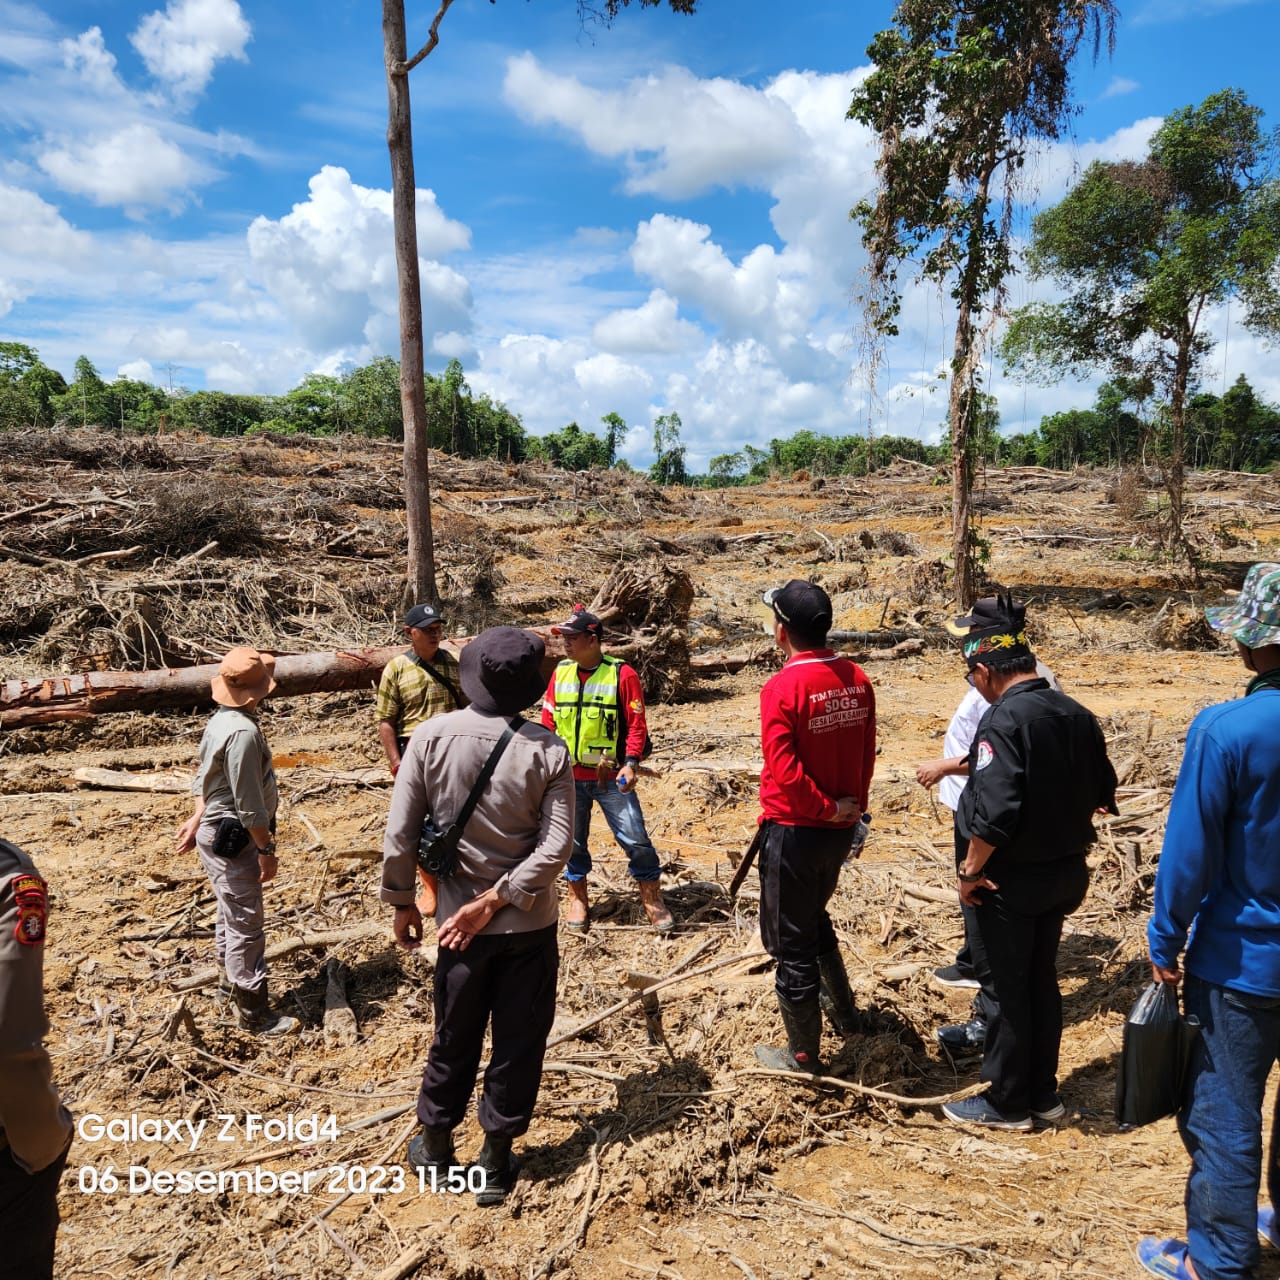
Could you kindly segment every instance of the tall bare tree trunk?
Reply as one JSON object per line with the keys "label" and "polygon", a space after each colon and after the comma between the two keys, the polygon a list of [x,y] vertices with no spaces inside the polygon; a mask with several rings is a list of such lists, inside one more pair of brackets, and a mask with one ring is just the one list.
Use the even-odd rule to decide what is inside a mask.
{"label": "tall bare tree trunk", "polygon": [[408,555],[404,603],[437,602],[425,405],[422,307],[416,229],[416,187],[413,157],[404,0],[382,0],[382,19],[388,95],[388,122],[387,137],[392,173],[393,213],[400,316],[400,386],[404,432],[404,465]]}
{"label": "tall bare tree trunk", "polygon": [[[957,608],[964,612],[972,604],[974,596],[974,578],[970,539],[971,503],[971,467],[969,453],[973,396],[968,366],[968,349],[961,355],[963,343],[973,344],[973,332],[966,332],[962,338],[962,327],[969,331],[968,308],[962,304],[956,335],[956,353],[949,397],[949,417],[951,429],[952,469],[952,547],[954,567],[954,597]],[[954,366],[964,366],[963,371]]]}
{"label": "tall bare tree trunk", "polygon": [[1170,402],[1170,413],[1172,433],[1170,456],[1167,472],[1167,489],[1170,502],[1170,515],[1169,519],[1170,545],[1184,551],[1191,559],[1191,548],[1184,533],[1185,453],[1185,431],[1186,397],[1190,373],[1192,335],[1188,334],[1178,340]]}

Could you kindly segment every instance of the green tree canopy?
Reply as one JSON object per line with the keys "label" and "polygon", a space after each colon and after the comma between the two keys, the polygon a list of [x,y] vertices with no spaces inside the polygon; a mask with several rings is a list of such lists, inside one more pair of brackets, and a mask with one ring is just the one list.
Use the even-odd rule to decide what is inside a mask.
{"label": "green tree canopy", "polygon": [[1169,115],[1152,138],[1145,161],[1094,162],[1064,200],[1034,219],[1028,265],[1033,275],[1053,280],[1066,295],[1062,302],[1034,304],[1015,313],[1003,344],[1005,359],[1035,377],[1050,380],[1065,372],[1082,374],[1099,368],[1165,393],[1169,407],[1168,485],[1171,538],[1181,544],[1187,401],[1199,367],[1213,344],[1205,326],[1209,309],[1234,297],[1244,303],[1244,325],[1258,333],[1280,332],[1280,298],[1275,271],[1280,254],[1280,184],[1271,175],[1277,152],[1275,136],[1261,133],[1261,111],[1233,88]]}

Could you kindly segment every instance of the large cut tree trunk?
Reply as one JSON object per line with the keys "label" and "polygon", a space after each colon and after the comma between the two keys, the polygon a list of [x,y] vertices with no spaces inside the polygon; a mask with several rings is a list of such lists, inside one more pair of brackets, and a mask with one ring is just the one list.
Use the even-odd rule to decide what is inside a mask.
{"label": "large cut tree trunk", "polygon": [[[210,682],[219,671],[218,663],[189,667],[136,672],[100,672],[26,680],[15,679],[0,683],[0,728],[9,729],[91,719],[100,713],[191,707],[212,704]],[[273,697],[374,687],[386,663],[405,647],[394,647],[282,656],[277,661],[275,672],[278,687]]]}
{"label": "large cut tree trunk", "polygon": [[422,309],[416,226],[416,184],[413,157],[404,0],[382,0],[383,30],[388,97],[387,141],[391,160],[394,234],[397,264],[400,319],[400,384],[404,430],[404,464],[408,554],[404,604],[437,602],[431,510],[425,402]]}

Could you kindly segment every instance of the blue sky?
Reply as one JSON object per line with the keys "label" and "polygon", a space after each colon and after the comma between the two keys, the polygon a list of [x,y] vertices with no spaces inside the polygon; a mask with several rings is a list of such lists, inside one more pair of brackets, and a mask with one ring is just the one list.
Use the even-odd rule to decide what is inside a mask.
{"label": "blue sky", "polygon": [[[952,311],[936,288],[912,289],[872,395],[855,344],[854,288],[864,259],[847,210],[874,186],[872,139],[843,115],[866,65],[865,47],[893,9],[879,0],[702,0],[696,17],[629,9],[610,30],[579,28],[574,0],[457,0],[441,24],[441,44],[411,76],[429,368],[460,357],[473,388],[504,399],[535,433],[619,411],[633,427],[623,452],[645,463],[655,415],[678,411],[695,468],[712,455],[800,429],[937,436],[946,405],[938,373],[946,358]],[[243,392],[283,392],[309,370],[336,372],[398,348],[379,5],[348,0],[306,5],[290,0],[0,1],[0,338],[27,342],[66,374],[82,352],[106,375]],[[1280,125],[1272,60],[1280,31],[1276,0],[1137,0],[1123,9],[1114,57],[1077,63],[1073,137],[1042,152],[1030,167],[1038,201],[1053,203],[1091,159],[1140,156],[1162,115],[1227,86],[1240,87]],[[1221,340],[1203,375],[1210,390],[1244,372],[1269,399],[1280,402],[1272,356],[1223,314],[1212,319]],[[1091,385],[1023,386],[991,368],[1006,430],[1037,424],[1042,413],[1092,401]],[[409,2],[410,49],[421,44],[437,4]],[[1038,295],[1018,280],[1014,305]],[[1034,201],[1018,217],[1024,234]]]}

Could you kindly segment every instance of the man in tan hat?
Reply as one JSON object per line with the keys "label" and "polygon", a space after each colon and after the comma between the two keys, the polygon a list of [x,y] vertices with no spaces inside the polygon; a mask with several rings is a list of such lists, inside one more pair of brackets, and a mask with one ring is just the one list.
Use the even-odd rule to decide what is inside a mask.
{"label": "man in tan hat", "polygon": [[48,896],[45,882],[26,852],[0,838],[0,1238],[5,1244],[0,1276],[20,1276],[27,1280],[51,1280],[58,1220],[57,1192],[72,1133],[72,1120],[52,1084],[51,1062],[42,1042],[48,1028],[43,1003],[43,965]]}
{"label": "man in tan hat", "polygon": [[195,812],[177,832],[177,851],[197,849],[217,900],[215,937],[221,974],[219,997],[234,999],[241,1028],[262,1036],[278,1036],[297,1029],[298,1021],[270,1012],[265,953],[263,885],[275,877],[278,868],[274,830],[279,797],[271,752],[254,713],[259,703],[275,689],[274,656],[251,648],[234,648],[225,655],[211,684],[211,695],[220,708],[211,718],[200,743],[198,772],[192,788],[197,798]]}

